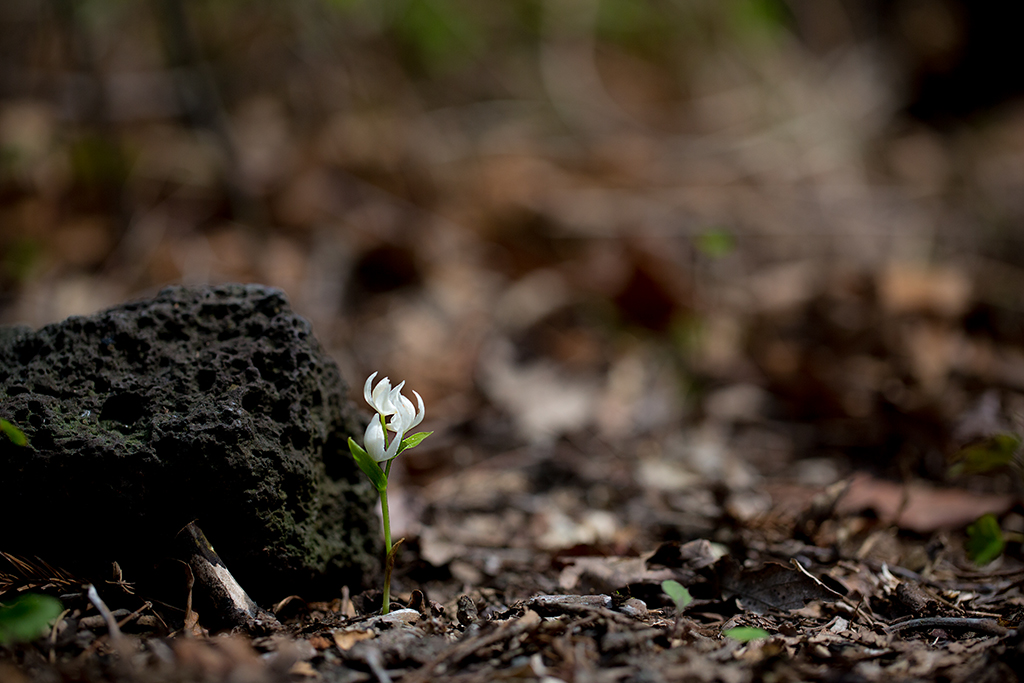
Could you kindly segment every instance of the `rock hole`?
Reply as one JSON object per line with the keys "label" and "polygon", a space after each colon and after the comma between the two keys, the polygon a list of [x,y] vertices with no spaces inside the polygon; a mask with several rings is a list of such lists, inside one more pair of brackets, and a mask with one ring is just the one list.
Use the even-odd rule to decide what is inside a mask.
{"label": "rock hole", "polygon": [[255,353],[252,358],[252,363],[259,371],[261,376],[265,379],[269,380],[272,374],[273,369],[270,365],[266,356],[262,353]]}
{"label": "rock hole", "polygon": [[242,408],[251,413],[261,413],[261,407],[265,397],[259,392],[250,392],[242,399]]}
{"label": "rock hole", "polygon": [[279,401],[274,407],[271,414],[271,418],[275,421],[281,423],[286,423],[290,421],[291,414],[290,403],[286,401]]}
{"label": "rock hole", "polygon": [[138,394],[129,393],[111,395],[103,404],[100,415],[100,421],[109,421],[127,426],[131,426],[145,414],[147,405],[146,399]]}
{"label": "rock hole", "polygon": [[185,326],[174,321],[167,321],[162,329],[158,334],[158,338],[162,341],[189,341],[190,337],[185,330]]}
{"label": "rock hole", "polygon": [[200,391],[206,392],[211,389],[214,384],[216,377],[216,371],[209,369],[202,369],[197,374],[197,385]]}
{"label": "rock hole", "polygon": [[135,363],[139,363],[143,361],[151,348],[149,343],[145,341],[124,333],[116,335],[115,342],[116,348],[124,352],[129,361]]}
{"label": "rock hole", "polygon": [[292,425],[285,432],[288,439],[295,448],[297,450],[304,451],[310,445],[310,434],[304,430]]}
{"label": "rock hole", "polygon": [[197,317],[210,318],[220,320],[228,318],[233,312],[233,307],[220,303],[208,303],[201,306]]}
{"label": "rock hole", "polygon": [[28,365],[31,360],[39,353],[43,343],[36,339],[32,339],[18,345],[18,362],[22,365]]}

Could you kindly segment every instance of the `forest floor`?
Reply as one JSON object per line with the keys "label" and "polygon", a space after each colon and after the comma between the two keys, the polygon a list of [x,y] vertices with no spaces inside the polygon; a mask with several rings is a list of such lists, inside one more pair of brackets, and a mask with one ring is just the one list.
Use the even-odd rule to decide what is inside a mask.
{"label": "forest floor", "polygon": [[[563,443],[551,457],[515,451],[436,480],[417,491],[424,527],[401,547],[394,611],[379,616],[380,591],[315,603],[294,595],[273,606],[282,625],[255,633],[206,631],[202,614],[185,615],[111,581],[97,586],[100,594],[118,605],[119,630],[111,631],[78,587],[61,587],[67,611],[40,641],[2,649],[0,672],[4,681],[484,681],[514,679],[546,681],[1015,681],[1024,657],[1020,629],[1024,564],[1006,555],[982,570],[966,559],[961,533],[926,529],[964,523],[984,510],[1006,512],[1009,497],[983,497],[960,490],[885,483],[865,475],[825,488],[781,477],[749,479],[742,484],[683,477],[662,454],[646,454],[638,462],[601,443]],[[666,579],[686,585],[693,601],[679,610],[661,588]],[[855,514],[866,503],[882,510],[900,510],[910,529],[902,529],[884,516]],[[700,540],[654,541],[675,534]]]}

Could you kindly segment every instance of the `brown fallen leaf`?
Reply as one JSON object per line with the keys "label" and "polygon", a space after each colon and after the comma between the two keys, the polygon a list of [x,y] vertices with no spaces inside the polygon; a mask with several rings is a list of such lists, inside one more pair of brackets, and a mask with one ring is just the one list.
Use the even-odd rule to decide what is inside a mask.
{"label": "brown fallen leaf", "polygon": [[333,636],[335,644],[340,650],[344,651],[349,649],[354,646],[358,642],[374,638],[376,634],[371,630],[359,630],[343,631],[339,630],[334,632]]}
{"label": "brown fallen leaf", "polygon": [[777,563],[768,563],[758,569],[744,570],[730,557],[725,557],[716,564],[723,595],[727,598],[735,597],[745,609],[760,615],[772,609],[788,611],[803,608],[808,601],[815,600],[833,602],[841,596],[804,571],[798,571]]}
{"label": "brown fallen leaf", "polygon": [[331,640],[321,635],[314,635],[308,639],[309,644],[317,651],[321,651],[329,648],[335,643]]}
{"label": "brown fallen leaf", "polygon": [[877,479],[865,474],[854,476],[849,487],[836,506],[836,514],[856,514],[872,508],[883,521],[920,533],[927,533],[938,530],[961,528],[985,514],[1002,515],[1014,505],[1016,499],[1010,494],[981,494],[957,488],[938,489],[921,482],[912,482],[905,485]]}

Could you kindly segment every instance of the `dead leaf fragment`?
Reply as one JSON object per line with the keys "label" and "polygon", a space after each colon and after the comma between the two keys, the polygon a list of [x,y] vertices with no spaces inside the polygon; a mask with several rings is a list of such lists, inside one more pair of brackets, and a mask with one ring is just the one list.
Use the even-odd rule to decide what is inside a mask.
{"label": "dead leaf fragment", "polygon": [[308,639],[309,644],[316,650],[319,651],[324,650],[332,646],[334,643],[327,638],[319,635],[314,635]]}
{"label": "dead leaf fragment", "polygon": [[896,524],[901,528],[921,533],[928,533],[939,530],[962,528],[984,514],[1002,515],[1016,502],[1013,496],[1004,494],[981,494],[961,489],[938,489],[919,482],[912,482],[905,485],[876,479],[868,475],[857,475],[852,481],[849,488],[836,505],[837,514],[855,514],[872,508],[884,522]]}
{"label": "dead leaf fragment", "polygon": [[333,633],[334,641],[339,650],[345,651],[351,648],[358,642],[374,638],[376,634],[371,630],[338,630]]}
{"label": "dead leaf fragment", "polygon": [[839,596],[815,578],[777,563],[768,563],[759,569],[744,570],[730,557],[725,557],[716,566],[720,578],[723,595],[727,597],[736,597],[744,608],[761,615],[772,609],[790,611],[802,608],[811,600],[834,602]]}

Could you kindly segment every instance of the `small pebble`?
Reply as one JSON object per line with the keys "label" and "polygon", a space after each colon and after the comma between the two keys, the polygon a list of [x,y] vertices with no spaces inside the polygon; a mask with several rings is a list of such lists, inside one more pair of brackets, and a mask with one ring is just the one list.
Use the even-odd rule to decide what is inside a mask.
{"label": "small pebble", "polygon": [[629,598],[618,607],[618,611],[634,618],[640,619],[646,617],[648,614],[648,610],[647,605],[643,601],[636,598]]}
{"label": "small pebble", "polygon": [[417,611],[413,609],[403,608],[404,609],[395,610],[385,615],[381,615],[375,618],[371,621],[371,625],[375,627],[385,624],[393,625],[398,624],[413,624],[419,621],[422,615]]}

